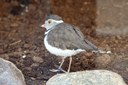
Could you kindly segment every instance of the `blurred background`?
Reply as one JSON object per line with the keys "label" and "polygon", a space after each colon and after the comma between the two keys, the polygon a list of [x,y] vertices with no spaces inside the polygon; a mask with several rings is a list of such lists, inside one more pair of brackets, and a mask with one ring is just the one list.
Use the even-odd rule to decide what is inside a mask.
{"label": "blurred background", "polygon": [[[27,85],[40,85],[44,85],[47,80],[57,73],[49,72],[49,69],[58,68],[60,59],[59,59],[53,55],[49,54],[45,48],[43,42],[44,35],[45,29],[40,27],[44,22],[45,16],[49,13],[57,14],[62,17],[65,22],[78,26],[88,40],[94,43],[98,47],[104,50],[113,52],[110,54],[98,54],[98,55],[90,53],[84,53],[74,56],[71,69],[71,72],[96,69],[106,69],[111,70],[120,74],[128,84],[128,16],[128,0],[0,0],[0,57],[10,61],[14,63],[24,74]],[[65,63],[63,68],[67,69],[69,63]],[[65,61],[68,62],[68,59]]]}

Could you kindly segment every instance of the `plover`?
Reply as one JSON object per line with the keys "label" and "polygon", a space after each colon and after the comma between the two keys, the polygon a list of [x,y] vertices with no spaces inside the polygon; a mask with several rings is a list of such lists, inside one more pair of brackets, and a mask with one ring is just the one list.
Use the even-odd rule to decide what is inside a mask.
{"label": "plover", "polygon": [[70,57],[69,67],[68,68],[67,72],[71,71],[70,70],[72,60],[72,56],[77,54],[81,52],[88,51],[97,52],[99,51],[97,47],[86,39],[85,39],[83,34],[82,33],[79,29],[79,28],[73,25],[71,25],[67,23],[64,22],[60,16],[56,15],[48,15],[45,20],[45,22],[41,27],[47,28],[46,29],[44,40],[44,44],[46,48],[50,53],[55,55],[58,56],[62,57],[62,61],[58,69],[58,70],[62,70],[61,67],[63,65],[65,58]]}

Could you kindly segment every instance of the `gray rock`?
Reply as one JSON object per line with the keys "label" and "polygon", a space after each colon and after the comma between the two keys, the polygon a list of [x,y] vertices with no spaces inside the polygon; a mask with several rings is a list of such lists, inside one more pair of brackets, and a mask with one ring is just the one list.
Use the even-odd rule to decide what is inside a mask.
{"label": "gray rock", "polygon": [[97,27],[96,31],[98,35],[115,35],[128,36],[128,10],[127,12],[128,8],[128,0],[96,0],[97,2],[97,17],[96,19]]}
{"label": "gray rock", "polygon": [[109,65],[107,69],[111,70],[118,73],[123,77],[124,81],[128,84],[128,58],[127,57],[125,58],[116,60],[118,59],[116,59]]}
{"label": "gray rock", "polygon": [[1,58],[0,59],[0,85],[26,85],[24,79],[22,72],[12,63],[9,61],[5,60]]}
{"label": "gray rock", "polygon": [[93,71],[88,71],[74,72],[70,73],[58,74],[54,76],[47,81],[46,85],[126,85],[126,83],[125,83],[120,75],[116,73],[106,70],[91,70]]}

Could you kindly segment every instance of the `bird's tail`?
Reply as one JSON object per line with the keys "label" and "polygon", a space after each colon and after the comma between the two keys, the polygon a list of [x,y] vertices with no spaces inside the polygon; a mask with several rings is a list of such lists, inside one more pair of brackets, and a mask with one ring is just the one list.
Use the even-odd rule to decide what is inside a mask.
{"label": "bird's tail", "polygon": [[111,54],[113,52],[109,51],[106,51],[100,49],[92,51],[92,52],[96,53],[107,54]]}

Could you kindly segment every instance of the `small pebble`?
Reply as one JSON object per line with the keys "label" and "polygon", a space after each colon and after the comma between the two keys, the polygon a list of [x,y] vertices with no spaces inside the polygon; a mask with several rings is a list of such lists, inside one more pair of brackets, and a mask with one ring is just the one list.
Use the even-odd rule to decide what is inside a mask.
{"label": "small pebble", "polygon": [[26,55],[23,55],[22,58],[26,58]]}
{"label": "small pebble", "polygon": [[35,62],[42,63],[43,61],[44,60],[40,57],[34,56],[33,59]]}

